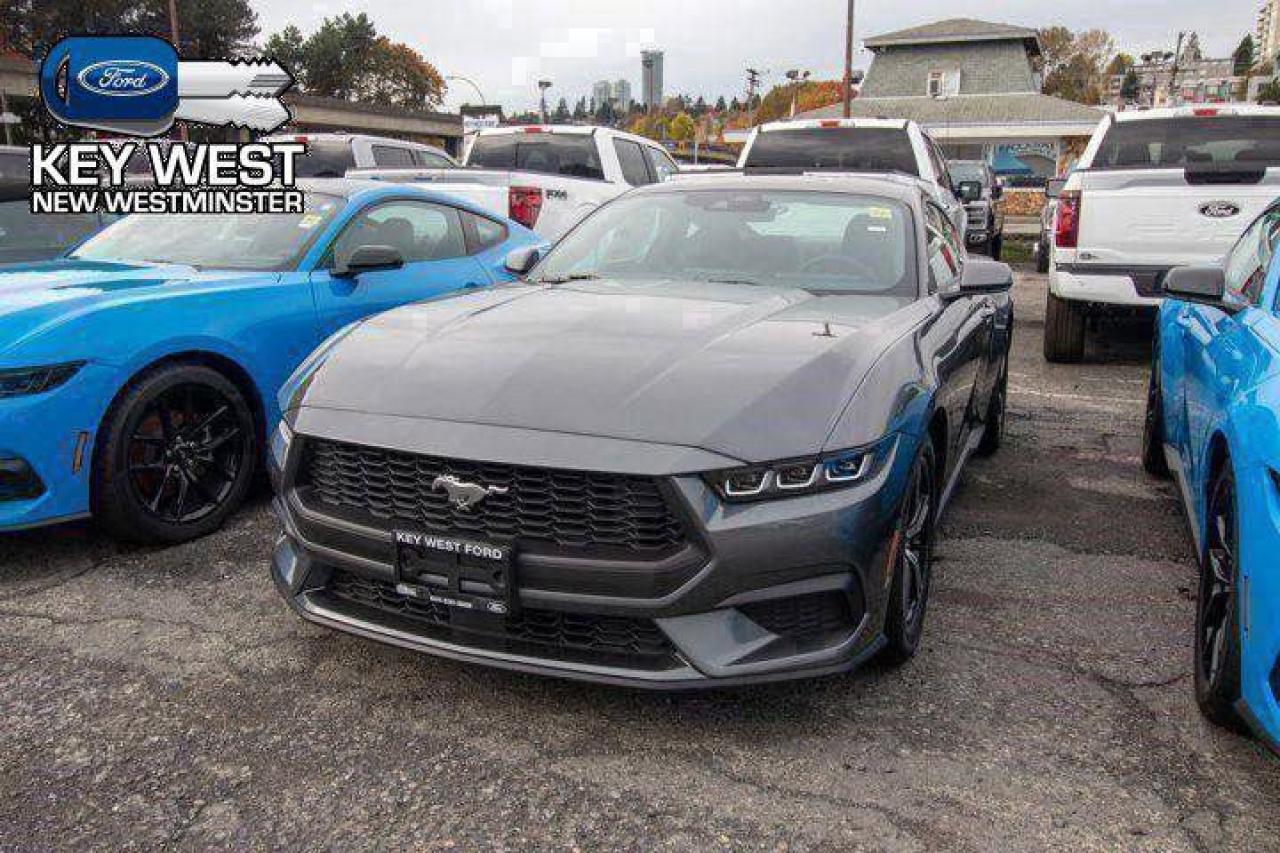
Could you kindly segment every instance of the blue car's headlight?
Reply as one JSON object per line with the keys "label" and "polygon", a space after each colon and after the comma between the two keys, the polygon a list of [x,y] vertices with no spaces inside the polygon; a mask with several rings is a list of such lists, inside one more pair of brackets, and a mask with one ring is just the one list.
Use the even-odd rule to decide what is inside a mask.
{"label": "blue car's headlight", "polygon": [[0,399],[45,393],[67,382],[85,365],[85,360],[59,364],[25,368],[0,370]]}
{"label": "blue car's headlight", "polygon": [[894,444],[894,436],[867,447],[828,453],[813,457],[783,461],[710,473],[703,476],[721,498],[729,502],[748,502],[805,495],[847,487],[871,479],[889,456]]}
{"label": "blue car's headlight", "polygon": [[289,378],[282,386],[277,396],[277,402],[282,413],[287,413],[298,407],[305,392],[316,372],[334,348],[360,325],[365,321],[363,319],[345,326],[324,341],[300,364]]}

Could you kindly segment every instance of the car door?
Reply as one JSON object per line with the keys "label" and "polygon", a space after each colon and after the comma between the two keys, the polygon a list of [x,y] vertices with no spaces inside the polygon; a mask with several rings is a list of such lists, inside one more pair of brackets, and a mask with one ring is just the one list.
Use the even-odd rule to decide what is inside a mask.
{"label": "car door", "polygon": [[[365,316],[460,289],[487,285],[492,279],[469,250],[460,212],[452,206],[412,199],[391,199],[377,202],[355,214],[336,237],[316,270],[311,275],[321,329],[327,334]],[[363,273],[350,279],[331,274],[337,262],[346,258],[360,245],[382,245],[397,248],[406,263],[399,269]]]}
{"label": "car door", "polygon": [[931,202],[926,204],[927,236],[926,246],[930,287],[942,302],[942,314],[930,333],[939,385],[940,404],[946,409],[951,439],[946,458],[955,464],[983,413],[977,404],[986,400],[981,394],[980,379],[987,366],[996,310],[989,297],[958,295],[966,260],[961,239],[952,222],[941,208]]}

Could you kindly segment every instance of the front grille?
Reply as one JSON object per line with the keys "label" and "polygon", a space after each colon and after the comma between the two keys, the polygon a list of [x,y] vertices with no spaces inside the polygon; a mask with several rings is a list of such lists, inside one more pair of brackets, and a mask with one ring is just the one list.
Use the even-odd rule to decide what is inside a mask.
{"label": "front grille", "polygon": [[759,626],[779,636],[801,642],[820,638],[836,633],[847,632],[854,627],[854,608],[849,595],[841,591],[830,591],[741,605],[738,609]]}
{"label": "front grille", "polygon": [[636,618],[529,609],[521,609],[503,619],[494,617],[483,621],[466,621],[466,615],[440,604],[399,594],[394,584],[343,571],[334,571],[322,593],[333,603],[366,609],[386,618],[406,622],[418,633],[468,646],[551,658],[655,670],[676,666],[673,647],[652,620]]}
{"label": "front grille", "polygon": [[[307,439],[300,480],[304,500],[329,510],[346,511],[386,524],[407,526],[491,541],[518,541],[522,547],[539,544],[574,555],[657,560],[681,551],[688,542],[685,528],[652,478],[438,458],[326,440]],[[507,489],[505,494],[494,493],[469,510],[458,510],[449,500],[446,490],[432,487],[438,477],[451,475],[467,482]]]}

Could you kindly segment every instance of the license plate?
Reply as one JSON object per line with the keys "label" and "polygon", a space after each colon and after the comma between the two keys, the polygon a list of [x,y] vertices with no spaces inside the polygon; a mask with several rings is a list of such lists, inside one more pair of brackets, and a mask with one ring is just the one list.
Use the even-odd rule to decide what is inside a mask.
{"label": "license plate", "polygon": [[510,544],[489,543],[422,532],[395,530],[397,590],[403,595],[427,600],[462,611],[504,617],[515,609],[517,601],[514,550]]}

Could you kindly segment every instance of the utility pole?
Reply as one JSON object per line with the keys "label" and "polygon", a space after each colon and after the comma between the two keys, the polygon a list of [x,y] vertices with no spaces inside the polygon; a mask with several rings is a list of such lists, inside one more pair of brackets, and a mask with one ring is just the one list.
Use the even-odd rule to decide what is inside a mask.
{"label": "utility pole", "polygon": [[851,109],[853,78],[854,29],[855,9],[855,0],[848,0],[846,29],[845,62],[843,85],[843,117],[847,119],[851,117]]}
{"label": "utility pole", "polygon": [[754,68],[747,68],[747,88],[746,95],[747,99],[748,127],[754,127],[755,123],[754,119],[755,113],[754,104],[755,94],[760,82],[761,73]]}
{"label": "utility pole", "polygon": [[548,111],[546,97],[546,91],[554,85],[548,80],[540,80],[537,84],[540,90],[540,105],[541,123],[545,125],[549,123],[548,118]]}
{"label": "utility pole", "polygon": [[1179,69],[1179,64],[1186,32],[1181,30],[1178,34],[1177,45],[1173,58],[1170,83],[1170,98],[1174,106],[1176,106],[1178,97],[1177,92],[1177,81]]}

